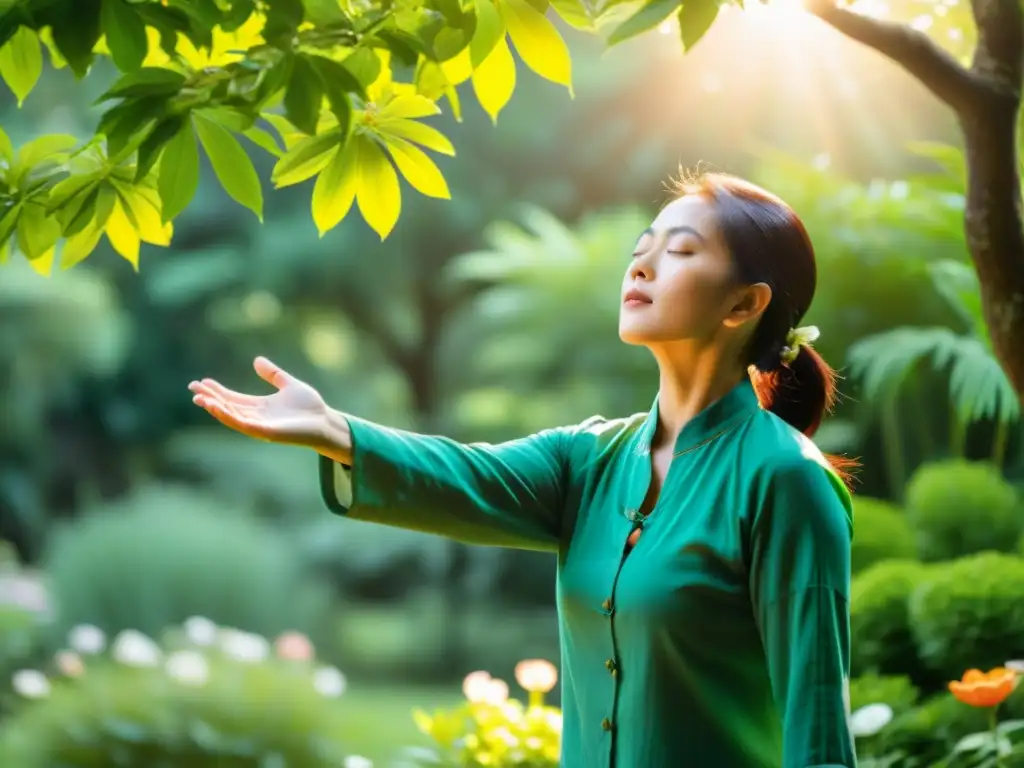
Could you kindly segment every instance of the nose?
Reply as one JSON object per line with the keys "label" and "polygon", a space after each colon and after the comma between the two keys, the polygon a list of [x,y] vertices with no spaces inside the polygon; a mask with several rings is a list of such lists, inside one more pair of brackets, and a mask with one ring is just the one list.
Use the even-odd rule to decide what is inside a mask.
{"label": "nose", "polygon": [[650,252],[634,257],[629,266],[627,274],[631,281],[649,281],[653,279],[654,274],[653,269],[653,265]]}

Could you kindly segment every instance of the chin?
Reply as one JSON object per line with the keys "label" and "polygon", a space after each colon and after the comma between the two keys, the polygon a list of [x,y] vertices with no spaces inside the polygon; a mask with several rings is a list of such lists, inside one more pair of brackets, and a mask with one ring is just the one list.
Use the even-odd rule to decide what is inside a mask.
{"label": "chin", "polygon": [[619,331],[619,337],[622,342],[631,345],[643,346],[649,344],[654,340],[649,332],[644,329],[620,324]]}

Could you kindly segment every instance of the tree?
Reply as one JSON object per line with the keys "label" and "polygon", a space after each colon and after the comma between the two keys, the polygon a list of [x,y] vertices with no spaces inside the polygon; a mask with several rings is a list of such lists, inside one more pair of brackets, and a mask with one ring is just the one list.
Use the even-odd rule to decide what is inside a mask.
{"label": "tree", "polygon": [[[516,71],[509,40],[527,67],[572,91],[571,61],[565,42],[546,14],[549,8],[574,28],[604,35],[614,44],[645,32],[674,16],[686,49],[698,42],[727,3],[717,0],[407,0],[356,3],[349,0],[0,0],[0,73],[22,103],[41,75],[45,47],[54,67],[69,67],[79,79],[111,63],[120,76],[100,99],[107,105],[93,138],[83,144],[71,136],[43,135],[16,149],[0,131],[0,259],[15,246],[40,272],[49,273],[59,246],[61,267],[69,267],[87,257],[103,236],[137,268],[141,242],[167,246],[175,219],[190,202],[198,184],[201,147],[227,194],[262,218],[264,190],[239,136],[279,157],[270,180],[279,188],[314,179],[311,213],[321,235],[335,227],[354,206],[384,239],[401,213],[400,173],[419,193],[444,198],[450,195],[442,174],[424,150],[453,155],[451,142],[422,119],[438,113],[441,98],[458,118],[462,111],[457,86],[470,81],[480,104],[495,121],[515,89]],[[958,12],[972,18],[978,37],[970,64],[964,64],[912,25],[876,19],[826,0],[809,0],[809,10],[831,26],[898,62],[955,111],[965,138],[967,165],[966,235],[982,288],[983,312],[996,353],[1019,398],[1024,398],[1024,348],[1013,340],[1024,337],[1024,249],[1016,132],[1024,63],[1024,15],[1017,0],[971,0],[971,6],[943,4],[943,17]]]}

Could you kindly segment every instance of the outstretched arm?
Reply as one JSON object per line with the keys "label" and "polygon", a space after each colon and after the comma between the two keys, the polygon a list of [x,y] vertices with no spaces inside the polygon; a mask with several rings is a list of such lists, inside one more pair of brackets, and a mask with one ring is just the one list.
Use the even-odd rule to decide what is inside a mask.
{"label": "outstretched arm", "polygon": [[574,428],[548,430],[528,437],[496,445],[461,443],[445,438],[392,429],[329,408],[316,390],[262,357],[255,361],[256,372],[279,391],[264,397],[235,392],[208,378],[190,385],[196,403],[228,427],[258,439],[312,448],[319,453],[321,486],[325,501],[333,511],[357,519],[436,534],[470,543],[555,551],[560,543],[567,472],[567,446]]}

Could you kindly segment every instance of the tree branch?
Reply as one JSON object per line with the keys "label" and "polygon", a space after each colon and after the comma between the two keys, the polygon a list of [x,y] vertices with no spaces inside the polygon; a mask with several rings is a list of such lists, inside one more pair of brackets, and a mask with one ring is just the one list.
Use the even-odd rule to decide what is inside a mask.
{"label": "tree branch", "polygon": [[836,0],[809,0],[810,11],[845,35],[879,51],[906,69],[956,112],[964,135],[967,171],[965,211],[965,238],[981,284],[982,309],[995,354],[1023,403],[1024,398],[1024,304],[1024,223],[1022,219],[1020,167],[1018,153],[1017,125],[1024,71],[1024,13],[1018,0],[970,0],[979,37],[970,70],[962,66],[923,33],[904,26],[863,16],[836,6]]}
{"label": "tree branch", "polygon": [[[834,0],[809,0],[807,10],[846,36],[878,51],[900,65],[927,87],[942,101],[959,113],[970,109],[979,84],[972,73],[957,62],[955,58],[940,47],[924,33],[901,24],[873,18],[839,7]],[[982,3],[988,0],[975,0]]]}

